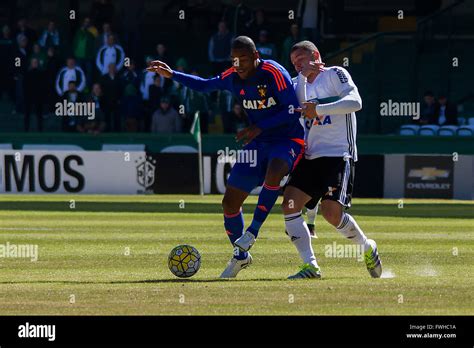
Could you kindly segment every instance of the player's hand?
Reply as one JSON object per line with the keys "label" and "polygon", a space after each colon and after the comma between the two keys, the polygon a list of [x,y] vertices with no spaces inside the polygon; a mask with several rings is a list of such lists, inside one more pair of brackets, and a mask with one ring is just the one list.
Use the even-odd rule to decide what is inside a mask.
{"label": "player's hand", "polygon": [[156,73],[166,78],[171,78],[173,74],[173,70],[165,63],[161,61],[157,60],[151,62],[147,68],[148,71],[151,71]]}
{"label": "player's hand", "polygon": [[317,104],[312,102],[304,102],[302,108],[296,108],[295,111],[297,112],[301,112],[302,116],[303,116],[310,119],[312,119],[320,116],[317,113],[316,108]]}
{"label": "player's hand", "polygon": [[313,73],[322,71],[323,66],[324,68],[325,63],[312,61],[309,61],[306,65],[305,63],[300,73],[304,76],[307,77],[311,74]]}
{"label": "player's hand", "polygon": [[237,142],[243,140],[243,144],[246,145],[249,143],[259,135],[262,131],[260,128],[255,125],[253,125],[243,129],[237,133],[235,138]]}

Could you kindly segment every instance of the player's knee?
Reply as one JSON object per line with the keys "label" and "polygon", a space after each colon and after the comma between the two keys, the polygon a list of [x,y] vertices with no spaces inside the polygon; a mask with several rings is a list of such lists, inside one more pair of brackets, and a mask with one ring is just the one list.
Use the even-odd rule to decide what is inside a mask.
{"label": "player's knee", "polygon": [[227,214],[233,214],[239,211],[240,207],[235,204],[234,200],[233,200],[229,197],[224,195],[224,196],[222,200],[222,205],[223,211]]}
{"label": "player's knee", "polygon": [[278,159],[275,159],[270,162],[268,169],[265,176],[265,182],[269,185],[274,186],[279,185],[281,181],[288,171],[288,167],[287,163],[282,160]]}
{"label": "player's knee", "polygon": [[342,212],[338,209],[331,208],[327,207],[321,207],[321,212],[326,221],[336,227],[338,226],[341,219]]}

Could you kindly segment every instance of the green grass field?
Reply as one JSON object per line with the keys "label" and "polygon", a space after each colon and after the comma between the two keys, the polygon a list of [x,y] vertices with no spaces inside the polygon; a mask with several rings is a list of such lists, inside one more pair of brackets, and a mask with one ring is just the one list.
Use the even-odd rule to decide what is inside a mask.
{"label": "green grass field", "polygon": [[[39,249],[38,260],[7,257],[0,258],[0,315],[158,315],[163,314],[194,315],[277,315],[474,315],[474,202],[435,200],[405,200],[403,208],[399,209],[397,200],[355,199],[351,212],[367,235],[377,241],[385,272],[382,279],[371,279],[363,264],[354,258],[333,258],[325,256],[325,245],[349,243],[318,215],[317,220],[318,239],[312,241],[324,276],[321,280],[286,281],[286,277],[297,271],[300,261],[295,248],[284,233],[283,219],[279,207],[275,207],[252,250],[254,261],[252,267],[241,272],[236,280],[219,280],[219,275],[233,252],[223,229],[220,202],[221,196],[181,196],[175,195],[131,196],[55,196],[1,195],[0,200],[0,245],[37,244]],[[167,255],[174,246],[184,243],[191,244],[202,253],[202,266],[198,274],[186,281],[173,276],[167,268]],[[256,198],[251,196],[245,207],[247,225],[250,221]],[[75,209],[70,208],[70,199],[75,199]]]}

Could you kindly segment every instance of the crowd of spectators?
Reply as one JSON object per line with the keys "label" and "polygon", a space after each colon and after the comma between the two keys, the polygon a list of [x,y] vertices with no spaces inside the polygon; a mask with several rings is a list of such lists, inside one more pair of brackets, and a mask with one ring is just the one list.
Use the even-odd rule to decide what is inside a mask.
{"label": "crowd of spectators", "polygon": [[436,99],[432,91],[428,91],[424,93],[423,100],[421,104],[420,111],[420,118],[415,122],[421,125],[435,125],[439,126],[452,125],[458,125],[458,113],[456,104],[449,101],[445,95],[441,95]]}
{"label": "crowd of spectators", "polygon": [[[185,132],[190,129],[195,111],[201,111],[201,130],[207,133],[209,123],[219,116],[224,133],[232,133],[249,125],[245,112],[239,104],[235,104],[229,93],[202,94],[141,68],[154,59],[163,60],[178,70],[198,75],[197,69],[189,66],[186,58],[173,59],[166,44],[158,41],[153,52],[137,58],[133,43],[141,35],[133,31],[119,32],[112,25],[116,12],[111,1],[94,1],[89,16],[78,19],[80,24],[73,34],[69,48],[65,49],[63,32],[52,19],[43,29],[33,28],[26,18],[20,18],[14,28],[4,24],[0,39],[1,58],[0,63],[0,99],[5,93],[11,102],[15,104],[14,113],[24,116],[24,131],[32,130],[32,114],[36,117],[36,131],[44,131],[44,119],[55,116],[55,105],[59,102],[92,102],[95,106],[95,120],[78,117],[64,117],[60,120],[62,131],[95,133],[108,132],[142,132],[165,133]],[[263,9],[252,10],[241,1],[236,1],[235,5],[226,7],[208,42],[209,71],[215,76],[231,66],[230,55],[231,41],[236,34],[252,36],[263,59],[274,59],[291,69],[288,52],[294,43],[305,38],[296,22],[289,24],[287,37],[281,46],[275,43],[275,28],[268,19]]]}

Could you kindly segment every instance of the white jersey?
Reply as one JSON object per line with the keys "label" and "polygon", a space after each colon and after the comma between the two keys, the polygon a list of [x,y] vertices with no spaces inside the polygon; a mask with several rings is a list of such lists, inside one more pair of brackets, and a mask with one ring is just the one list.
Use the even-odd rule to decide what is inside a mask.
{"label": "white jersey", "polygon": [[321,157],[350,157],[357,162],[356,133],[356,118],[355,111],[361,110],[362,102],[358,90],[347,70],[341,67],[335,66],[331,67],[324,67],[312,83],[307,82],[307,78],[300,74],[292,80],[301,106],[304,101],[318,102],[316,109],[319,119],[304,119],[306,149],[305,150],[305,158],[310,159]]}

